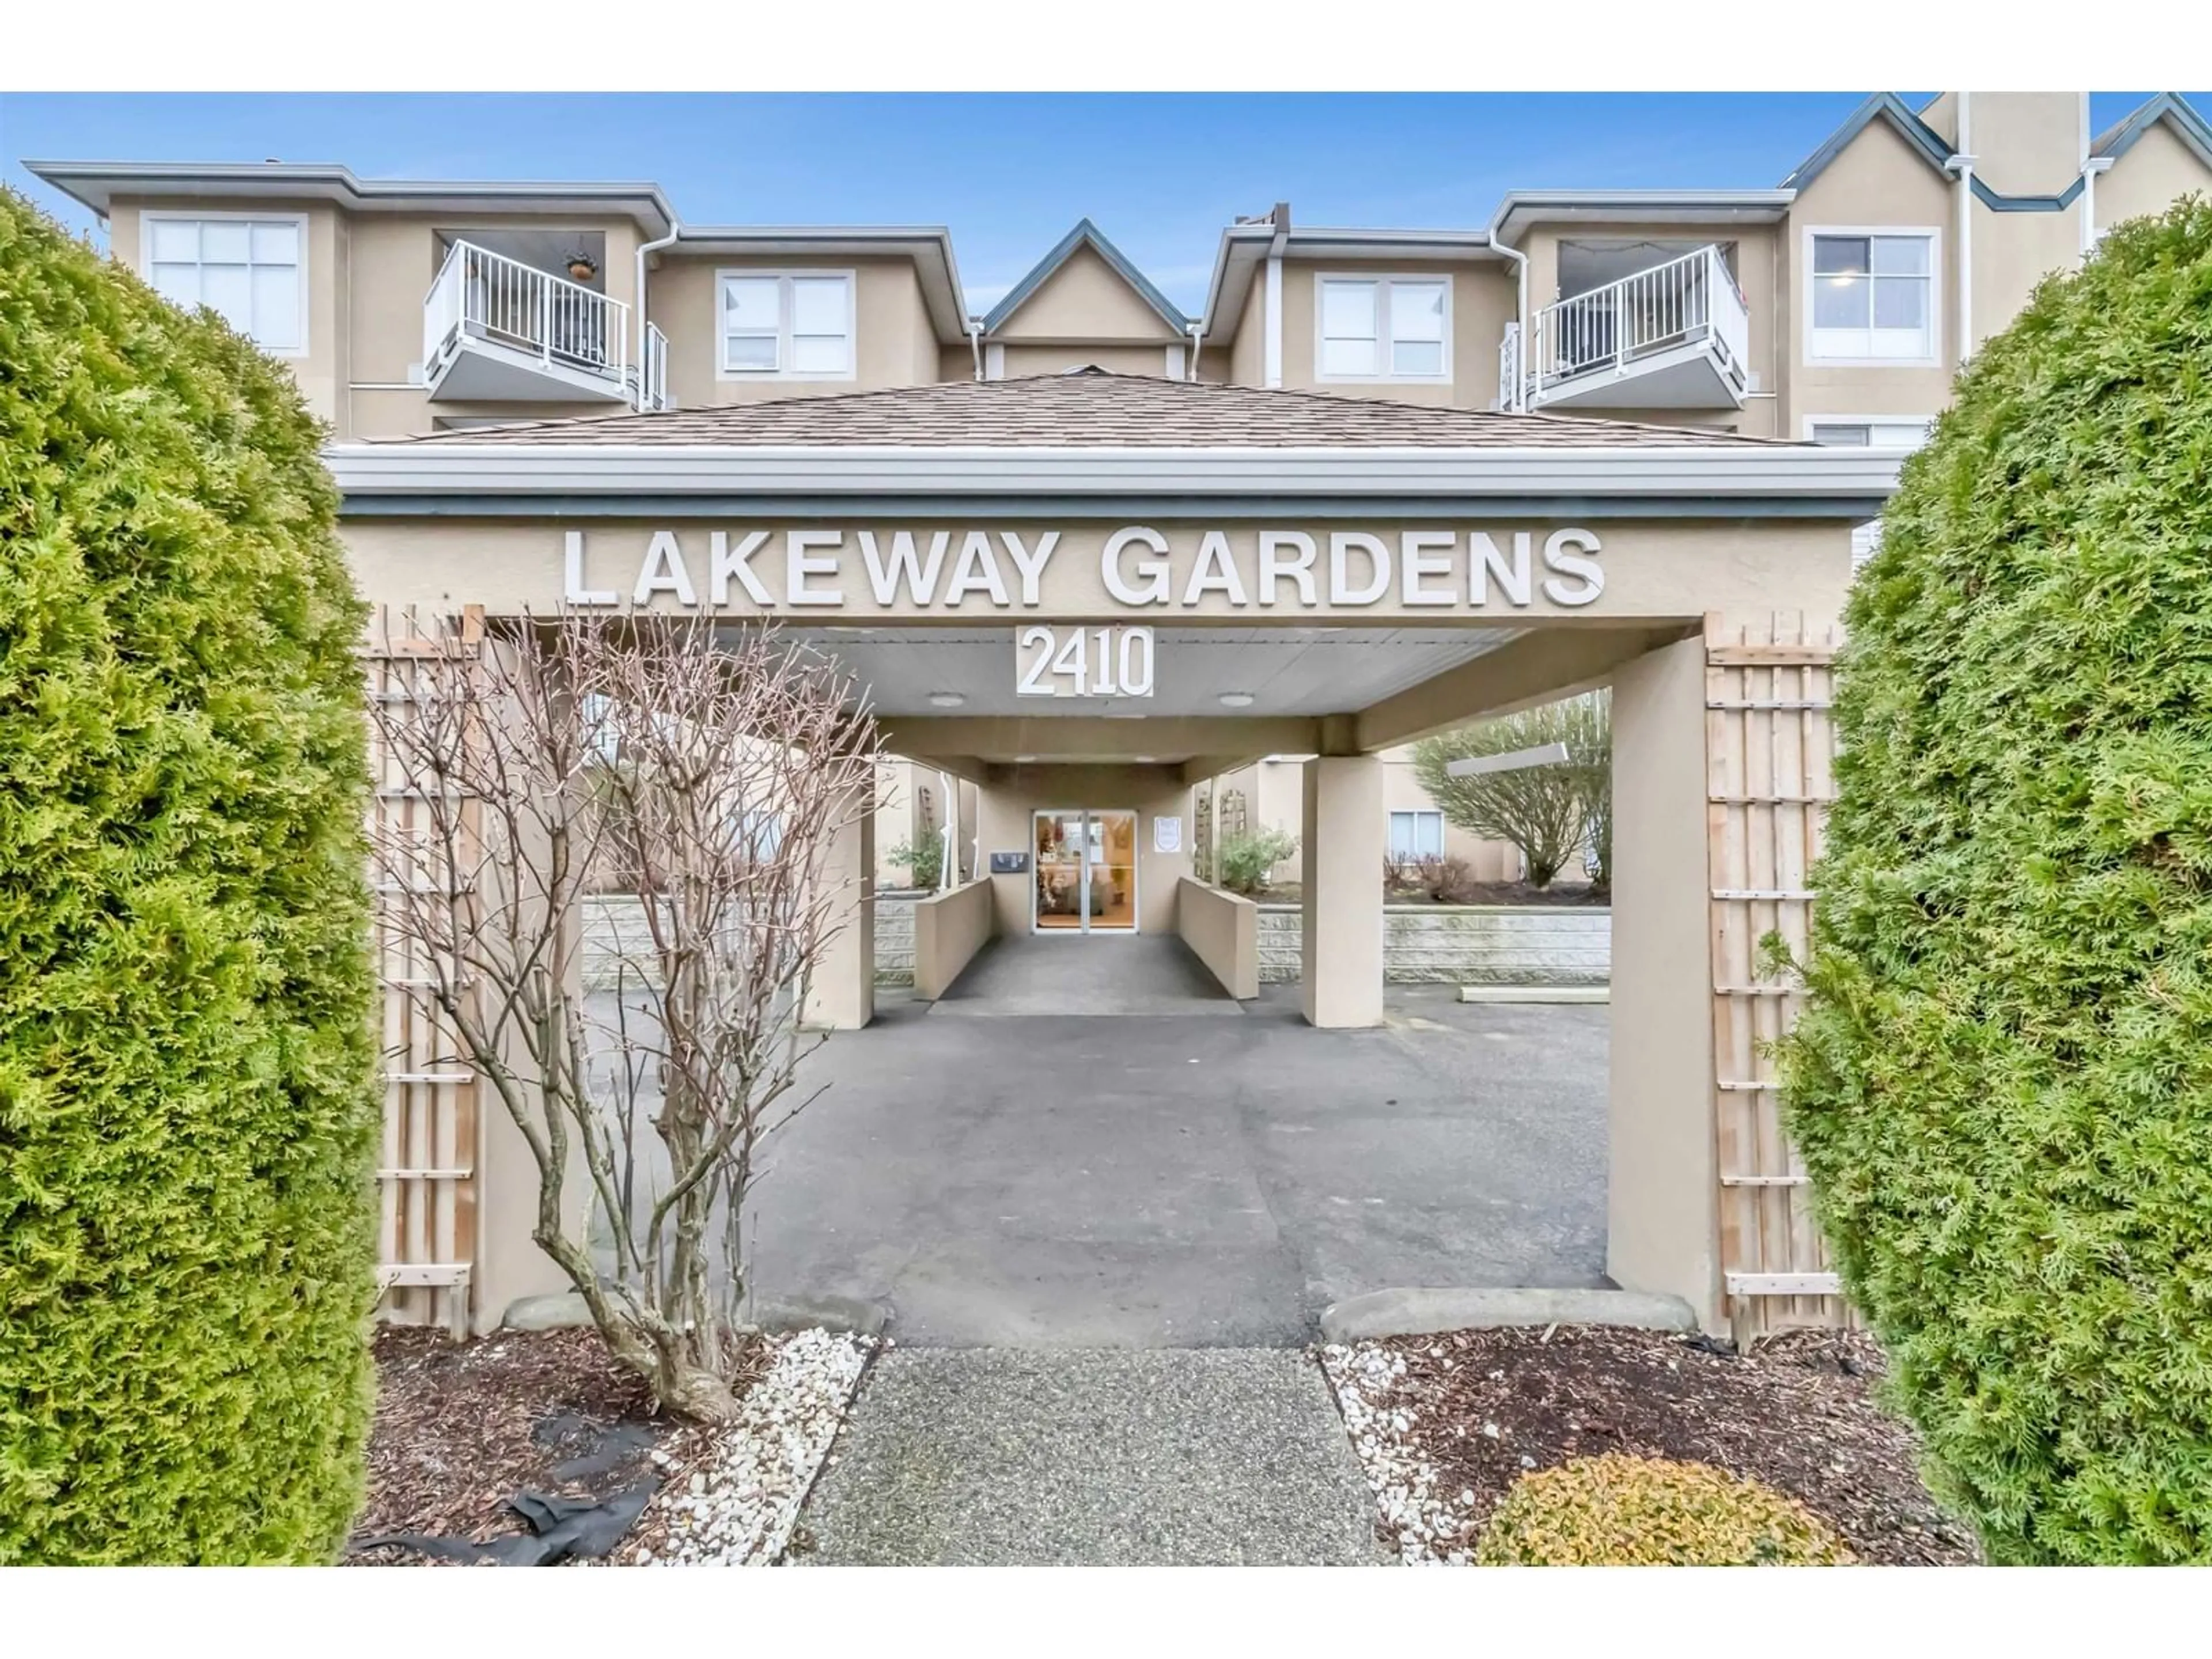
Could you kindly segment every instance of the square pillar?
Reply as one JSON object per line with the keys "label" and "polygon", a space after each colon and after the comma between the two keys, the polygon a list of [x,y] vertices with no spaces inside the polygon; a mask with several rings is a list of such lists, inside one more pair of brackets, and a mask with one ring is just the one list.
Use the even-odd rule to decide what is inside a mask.
{"label": "square pillar", "polygon": [[811,974],[802,1020],[806,1030],[858,1030],[872,1022],[873,1012],[874,969],[873,909],[876,833],[875,791],[872,784],[858,789],[848,799],[826,847],[820,878],[830,896],[830,936]]}
{"label": "square pillar", "polygon": [[1612,692],[1613,808],[1607,1273],[1624,1289],[1677,1294],[1689,1302],[1706,1331],[1722,1329],[1708,831],[1705,645],[1702,639],[1684,641],[1631,660],[1617,672]]}
{"label": "square pillar", "polygon": [[1382,761],[1374,756],[1323,756],[1304,765],[1302,840],[1302,993],[1304,1014],[1310,1024],[1322,1028],[1368,1028],[1382,1024],[1384,936],[1382,869],[1388,842]]}

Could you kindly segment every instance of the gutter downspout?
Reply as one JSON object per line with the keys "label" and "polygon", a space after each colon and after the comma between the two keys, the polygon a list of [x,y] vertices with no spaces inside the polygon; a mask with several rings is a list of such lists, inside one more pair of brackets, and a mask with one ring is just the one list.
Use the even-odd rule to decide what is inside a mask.
{"label": "gutter downspout", "polygon": [[1199,358],[1205,334],[1204,323],[1202,319],[1190,325],[1191,343],[1188,373],[1185,379],[1194,383],[1199,380]]}
{"label": "gutter downspout", "polygon": [[1972,175],[1975,161],[1971,137],[1971,93],[1960,91],[1958,102],[1958,148],[1949,164],[1958,179],[1958,266],[1959,273],[1958,325],[1960,337],[1955,354],[1955,362],[1963,367],[1973,346],[1972,283]]}
{"label": "gutter downspout", "polygon": [[2094,195],[2096,177],[2111,168],[2114,161],[2111,156],[2093,156],[2084,161],[2081,173],[2082,188],[2081,198],[2080,244],[2082,256],[2087,258],[2096,246],[2099,238],[2095,219]]}
{"label": "gutter downspout", "polygon": [[968,331],[974,362],[974,380],[981,382],[985,379],[980,337],[980,320],[972,317],[968,319],[969,325]]}
{"label": "gutter downspout", "polygon": [[1516,267],[1516,335],[1518,345],[1514,368],[1514,394],[1510,412],[1525,412],[1528,353],[1529,349],[1528,326],[1528,259],[1526,254],[1502,242],[1498,234],[1498,218],[1493,218],[1488,234],[1491,246],[1513,261]]}
{"label": "gutter downspout", "polygon": [[1963,367],[1974,344],[1972,321],[1972,244],[1973,196],[1972,190],[1974,156],[1963,154],[1954,156],[1947,165],[1954,171],[1957,184],[1957,306],[1959,337],[1954,356],[1957,365]]}
{"label": "gutter downspout", "polygon": [[1290,225],[1289,204],[1278,202],[1273,211],[1273,234],[1267,251],[1265,273],[1266,330],[1263,338],[1263,386],[1279,389],[1283,384],[1282,257],[1286,248]]}
{"label": "gutter downspout", "polygon": [[647,309],[647,256],[673,245],[682,235],[681,223],[672,216],[670,232],[662,238],[641,244],[636,251],[634,295],[637,314],[636,353],[637,395],[633,404],[634,409],[641,408],[645,386],[648,321]]}

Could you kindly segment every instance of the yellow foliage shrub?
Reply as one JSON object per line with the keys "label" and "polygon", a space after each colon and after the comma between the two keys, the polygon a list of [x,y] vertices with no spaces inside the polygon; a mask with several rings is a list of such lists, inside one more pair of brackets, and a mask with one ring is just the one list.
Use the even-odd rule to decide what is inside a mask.
{"label": "yellow foliage shrub", "polygon": [[1836,1533],[1798,1502],[1757,1481],[1738,1477],[1711,1466],[1607,1454],[1524,1476],[1514,1485],[1479,1542],[1476,1560],[1484,1565],[1847,1565],[1856,1559]]}

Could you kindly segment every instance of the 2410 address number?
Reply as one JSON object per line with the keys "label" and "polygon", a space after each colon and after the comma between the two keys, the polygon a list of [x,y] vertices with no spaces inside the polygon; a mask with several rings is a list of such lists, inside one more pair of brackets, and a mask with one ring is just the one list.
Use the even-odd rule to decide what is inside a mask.
{"label": "2410 address number", "polygon": [[1153,694],[1155,646],[1153,629],[1143,626],[1075,627],[1060,629],[1033,624],[1022,629],[1017,643],[1018,696],[1035,697],[1149,697]]}

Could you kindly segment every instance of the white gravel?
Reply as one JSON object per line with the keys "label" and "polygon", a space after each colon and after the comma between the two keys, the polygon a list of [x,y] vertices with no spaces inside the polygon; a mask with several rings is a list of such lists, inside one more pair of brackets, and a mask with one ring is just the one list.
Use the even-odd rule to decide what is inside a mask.
{"label": "white gravel", "polygon": [[769,1369],[745,1395],[738,1419],[717,1431],[685,1481],[667,1488],[655,1502],[667,1518],[666,1535],[657,1551],[638,1550],[629,1558],[637,1565],[767,1565],[781,1559],[804,1501],[827,1455],[877,1340],[860,1335],[809,1329],[773,1340],[778,1349]]}
{"label": "white gravel", "polygon": [[1382,1529],[1395,1543],[1401,1559],[1407,1565],[1472,1565],[1472,1556],[1464,1547],[1466,1510],[1474,1501],[1472,1492],[1438,1492],[1436,1471],[1408,1441],[1413,1414],[1401,1407],[1384,1408],[1379,1402],[1407,1368],[1402,1357],[1375,1342],[1322,1346],[1318,1354],[1335,1392],[1353,1449],[1377,1501]]}

